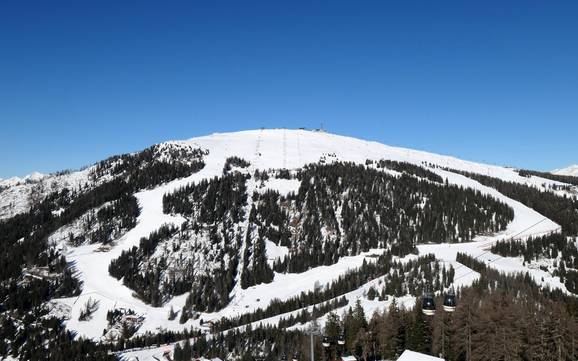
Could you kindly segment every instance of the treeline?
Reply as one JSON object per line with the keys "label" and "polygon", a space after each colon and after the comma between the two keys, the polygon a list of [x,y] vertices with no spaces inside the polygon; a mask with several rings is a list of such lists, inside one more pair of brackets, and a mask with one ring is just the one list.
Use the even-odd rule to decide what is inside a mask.
{"label": "treeline", "polygon": [[38,260],[47,250],[46,240],[49,234],[56,230],[59,226],[63,225],[67,219],[62,216],[57,216],[53,212],[63,206],[67,206],[70,202],[70,191],[66,189],[60,192],[55,192],[50,194],[40,203],[32,206],[29,212],[18,214],[11,218],[0,221],[0,247],[2,247],[2,252],[0,252],[0,282],[13,277],[18,278],[21,273],[22,264],[36,264]]}
{"label": "treeline", "polygon": [[555,260],[560,259],[560,267],[573,268],[578,269],[578,251],[575,237],[568,237],[563,234],[552,234],[552,235],[530,238],[524,241],[517,240],[499,241],[492,245],[491,252],[506,257],[516,257],[523,256],[525,262],[529,263],[540,260],[542,258],[554,259]]}
{"label": "treeline", "polygon": [[[198,311],[211,312],[225,307],[229,302],[229,294],[233,287],[238,264],[238,251],[240,243],[240,235],[227,228],[225,223],[208,227],[205,233],[200,233],[201,238],[206,236],[215,253],[211,256],[214,263],[209,267],[208,253],[205,251],[206,258],[199,262],[195,262],[195,257],[186,256],[189,249],[180,254],[181,247],[189,247],[190,243],[183,246],[183,242],[188,242],[192,236],[189,223],[185,222],[178,228],[171,226],[163,226],[149,236],[141,238],[139,246],[122,252],[120,257],[110,262],[109,272],[114,278],[123,279],[124,284],[133,290],[145,302],[159,307],[171,297],[189,292],[186,302],[180,314],[180,322],[184,323]],[[165,244],[161,251],[155,252],[160,242]]]}
{"label": "treeline", "polygon": [[496,178],[474,173],[463,172],[451,169],[446,169],[452,172],[461,174],[477,181],[484,185],[491,187],[508,197],[520,202],[559,224],[564,232],[570,235],[578,235],[578,199],[565,196],[559,196],[550,191],[542,191],[536,188],[513,182],[504,181]]}

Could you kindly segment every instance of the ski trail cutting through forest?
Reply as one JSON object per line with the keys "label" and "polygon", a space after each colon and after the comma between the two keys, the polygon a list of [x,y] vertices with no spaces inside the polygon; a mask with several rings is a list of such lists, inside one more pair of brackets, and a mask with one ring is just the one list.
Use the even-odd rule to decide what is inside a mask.
{"label": "ski trail cutting through forest", "polygon": [[[248,168],[248,173],[250,177],[247,181],[246,187],[247,197],[247,203],[244,207],[244,219],[240,228],[243,235],[241,240],[240,255],[240,261],[237,266],[235,280],[235,284],[228,297],[232,300],[231,304],[234,309],[236,309],[243,298],[241,283],[242,272],[245,267],[244,261],[244,256],[247,242],[246,241],[250,230],[249,227],[249,219],[251,208],[251,197],[256,188],[255,171],[258,170],[257,163],[259,163],[261,155],[260,151],[261,145],[262,130],[260,130],[256,140],[255,151],[253,159],[252,159]],[[240,293],[240,297],[236,296]]]}
{"label": "ski trail cutting through forest", "polygon": [[[145,237],[165,223],[180,225],[184,218],[163,214],[162,199],[164,194],[186,184],[222,175],[225,160],[232,155],[251,161],[247,171],[251,177],[246,183],[248,200],[258,186],[253,174],[257,170],[278,169],[284,167],[298,169],[309,163],[317,163],[323,155],[334,154],[339,161],[364,164],[367,159],[377,160],[386,159],[421,165],[425,163],[465,171],[489,173],[498,178],[544,189],[543,184],[552,185],[557,183],[537,177],[523,178],[511,169],[472,163],[449,157],[411,150],[325,133],[300,130],[262,130],[221,134],[196,138],[182,142],[210,151],[204,158],[206,166],[199,173],[136,194],[141,211],[137,221],[137,226],[115,242],[115,247],[110,252],[95,252],[99,245],[72,247],[66,259],[75,263],[84,287],[80,297],[60,300],[72,307],[71,317],[66,326],[81,336],[100,340],[103,328],[107,326],[106,311],[115,308],[130,308],[146,317],[138,333],[153,332],[161,327],[167,330],[178,331],[194,326],[199,328],[199,321],[191,319],[182,325],[178,320],[167,321],[167,313],[172,305],[177,311],[184,305],[187,294],[174,297],[162,307],[156,308],[146,304],[133,296],[133,291],[108,274],[108,265],[124,251],[138,245],[141,237]],[[257,285],[243,290],[240,283],[249,224],[250,202],[246,202],[244,220],[238,223],[238,234],[242,235],[240,250],[240,259],[235,277],[235,285],[230,293],[231,303],[223,309],[214,313],[201,313],[199,317],[208,320],[234,316],[255,311],[257,307],[267,305],[273,297],[285,300],[312,289],[316,280],[325,285],[351,269],[361,266],[364,256],[345,257],[333,266],[315,268],[301,274],[277,274],[271,283]],[[506,230],[490,237],[477,237],[476,241],[464,246],[463,251],[475,256],[498,239],[505,239],[544,218],[537,212],[505,196],[466,177],[436,168],[430,168],[451,183],[478,190],[510,205],[514,208],[515,217]],[[420,253],[434,253],[438,259],[447,262],[454,262],[458,245],[447,245],[418,245]],[[100,307],[90,322],[78,322],[78,315],[81,308],[89,297],[100,301]],[[524,234],[524,237],[542,232],[554,232],[560,227],[548,219]],[[508,260],[492,262],[492,267],[512,271],[525,272],[527,268]],[[545,278],[545,282],[555,287],[561,286],[554,280]],[[491,261],[495,255],[488,254],[484,261]],[[473,277],[463,279],[465,284],[472,282]],[[255,304],[255,298],[260,298],[262,302]]]}
{"label": "ski trail cutting through forest", "polygon": [[[198,172],[188,177],[169,182],[154,189],[142,191],[135,194],[140,210],[136,226],[114,242],[114,246],[109,252],[99,252],[100,243],[71,248],[66,256],[67,260],[73,264],[77,271],[79,279],[84,283],[80,296],[60,300],[72,307],[70,320],[66,322],[68,327],[76,331],[82,336],[97,340],[102,336],[102,331],[107,325],[106,312],[117,307],[132,309],[140,314],[148,314],[155,312],[155,308],[134,297],[134,291],[127,287],[119,280],[111,276],[108,271],[108,267],[111,261],[119,257],[122,253],[134,247],[138,247],[140,239],[148,236],[165,224],[170,224],[178,226],[186,220],[182,217],[163,213],[163,195],[189,183],[220,174],[222,170],[215,161],[215,166],[207,166]],[[90,322],[82,322],[78,320],[81,309],[89,299],[97,300],[100,305]]]}

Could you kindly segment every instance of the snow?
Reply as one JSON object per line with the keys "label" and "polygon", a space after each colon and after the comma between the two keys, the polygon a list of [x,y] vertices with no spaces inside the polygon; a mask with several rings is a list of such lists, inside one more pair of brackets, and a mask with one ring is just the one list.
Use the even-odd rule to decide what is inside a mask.
{"label": "snow", "polygon": [[[167,344],[160,347],[150,347],[142,349],[134,350],[122,353],[122,361],[168,361],[172,359],[173,355],[172,352],[175,344]],[[195,360],[202,361],[223,361],[219,358],[213,358],[209,359],[202,357],[198,358],[193,359]],[[170,359],[163,356],[168,352],[170,352]],[[182,345],[184,343],[178,342]]]}
{"label": "snow", "polygon": [[292,273],[284,274],[276,273],[273,282],[266,284],[260,284],[246,289],[235,295],[228,307],[221,311],[213,314],[208,314],[205,319],[217,319],[223,316],[235,316],[242,313],[252,312],[260,308],[266,307],[271,300],[276,298],[284,300],[297,296],[303,291],[313,290],[316,285],[323,286],[327,285],[349,270],[359,268],[362,264],[364,259],[369,262],[375,259],[374,255],[383,253],[384,250],[372,250],[356,256],[343,257],[335,264],[328,266],[322,266],[311,269],[302,273]]}
{"label": "snow", "polygon": [[163,361],[168,360],[162,356],[167,352],[171,352],[171,356],[175,344],[168,344],[157,347],[152,347],[123,352],[121,360],[126,361],[157,361],[161,360]]}
{"label": "snow", "polygon": [[11,356],[12,355],[7,355],[6,357],[2,358],[0,358],[0,360],[5,361],[18,361],[18,359]]}
{"label": "snow", "polygon": [[[86,212],[82,215],[68,224],[63,226],[49,236],[48,241],[49,244],[64,244],[69,239],[71,235],[74,237],[78,237],[83,234],[87,234],[92,231],[96,230],[101,225],[96,222],[95,221],[90,230],[87,226],[87,220],[94,217],[99,210],[111,204],[111,202],[107,202]],[[61,213],[65,209],[61,208],[57,212],[53,212],[53,214]]]}
{"label": "snow", "polygon": [[267,239],[265,242],[266,244],[266,251],[268,259],[270,266],[274,265],[275,260],[280,259],[282,260],[285,256],[289,254],[289,249],[288,247],[280,246],[277,245],[273,242]]}
{"label": "snow", "polygon": [[[162,210],[163,195],[191,182],[222,175],[225,160],[232,155],[246,159],[252,164],[247,171],[252,174],[255,169],[263,170],[284,168],[294,170],[324,158],[326,163],[337,161],[349,161],[364,165],[367,159],[387,159],[420,165],[429,164],[492,176],[505,180],[529,185],[545,190],[547,186],[561,183],[538,177],[521,177],[514,169],[465,161],[453,157],[389,146],[378,143],[325,133],[302,130],[263,129],[261,130],[214,134],[182,141],[168,142],[188,145],[209,150],[208,155],[204,156],[205,167],[198,173],[136,194],[141,211],[136,226],[114,242],[115,246],[109,252],[97,252],[99,245],[86,245],[69,249],[66,258],[74,264],[84,284],[82,293],[79,297],[56,300],[71,308],[68,328],[87,338],[99,340],[106,325],[106,311],[116,308],[128,308],[145,317],[144,323],[137,333],[154,332],[160,328],[177,331],[192,327],[200,327],[199,320],[190,320],[182,326],[177,319],[169,322],[167,315],[171,306],[177,312],[184,305],[187,294],[175,297],[162,307],[153,307],[136,298],[130,289],[108,274],[108,265],[124,251],[138,245],[139,240],[165,224],[179,225],[185,220],[181,217],[164,214]],[[449,267],[450,263],[456,270],[456,285],[469,285],[480,275],[455,261],[455,256],[459,250],[490,263],[492,267],[509,272],[531,271],[532,276],[543,284],[566,289],[558,280],[539,270],[530,270],[515,259],[499,258],[485,250],[498,240],[514,237],[522,238],[559,231],[559,226],[535,211],[469,178],[437,168],[431,168],[450,183],[472,188],[503,201],[514,209],[514,219],[503,232],[490,236],[478,236],[474,242],[463,244],[428,244],[418,246],[420,253],[432,253]],[[272,283],[253,286],[245,290],[235,286],[229,306],[218,312],[199,315],[203,320],[210,320],[235,316],[266,307],[273,298],[284,300],[313,289],[317,285],[326,285],[349,270],[360,266],[364,259],[371,260],[370,255],[380,254],[384,250],[373,250],[367,253],[340,259],[335,265],[318,267],[299,274],[276,274]],[[260,189],[251,179],[248,185],[249,195],[255,189],[261,191],[272,189],[284,194],[298,191],[299,181],[271,177]],[[375,310],[383,310],[392,301],[369,301],[362,296],[376,279],[346,295],[352,305],[359,298],[369,318]],[[99,301],[99,308],[90,321],[77,321],[80,310],[89,298]],[[54,178],[60,185],[80,183],[88,179],[86,170]],[[21,208],[7,212],[12,214],[26,208],[26,192],[17,185],[3,191],[19,193],[12,199]],[[288,249],[266,241],[269,262],[288,253]],[[416,298],[409,296],[397,300],[404,306],[413,307]],[[2,206],[10,202],[3,192],[0,202],[0,218],[7,213],[1,213]],[[278,322],[279,318],[288,315],[279,315],[263,322]]]}
{"label": "snow", "polygon": [[[208,167],[187,178],[177,180],[152,190],[143,191],[135,194],[141,211],[136,226],[117,241],[116,246],[107,252],[96,252],[100,245],[96,244],[82,246],[74,248],[66,255],[68,261],[73,262],[84,284],[82,293],[78,299],[62,300],[73,307],[71,320],[67,323],[67,327],[88,338],[99,339],[106,324],[106,312],[115,307],[131,308],[140,314],[147,314],[157,320],[162,319],[166,320],[168,310],[156,309],[157,312],[147,312],[154,308],[133,297],[133,291],[123,285],[121,281],[109,275],[108,266],[112,260],[118,258],[123,251],[138,245],[140,238],[147,236],[164,224],[172,224],[179,225],[186,220],[182,217],[164,214],[162,207],[162,197],[168,191],[173,190],[189,182],[215,175],[215,170]],[[99,309],[93,317],[93,321],[89,322],[78,321],[78,315],[83,304],[88,297],[96,298],[100,303]],[[174,307],[179,310],[184,303],[184,299],[174,298],[166,307],[171,306],[175,300],[181,301]],[[158,316],[158,310],[162,312],[162,317]]]}
{"label": "snow", "polygon": [[564,168],[554,170],[550,173],[557,175],[574,176],[578,177],[578,164],[574,164]]}
{"label": "snow", "polygon": [[493,268],[502,272],[511,274],[528,272],[536,283],[544,287],[557,288],[569,294],[569,292],[563,283],[561,283],[559,277],[553,277],[549,273],[534,267],[524,266],[522,258],[503,257],[492,253],[479,247],[485,243],[474,242],[453,244],[436,244],[418,245],[419,252],[424,254],[431,253],[435,255],[438,260],[451,263],[456,271],[454,279],[455,281],[455,286],[466,286],[470,284],[479,277],[478,273],[457,262],[456,257],[458,252],[465,253],[471,256]]}
{"label": "snow", "polygon": [[[64,174],[50,175],[46,175],[38,173],[34,173],[22,178],[15,177],[6,180],[0,181],[0,220],[8,218],[23,212],[27,212],[30,208],[30,195],[35,191],[41,199],[52,191],[59,191],[65,188],[73,190],[78,188],[83,185],[89,183],[89,176],[90,168],[79,171]],[[5,186],[6,189],[2,190]]]}
{"label": "snow", "polygon": [[474,180],[458,174],[438,169],[433,169],[434,172],[446,179],[449,183],[477,190],[484,194],[489,195],[496,199],[505,203],[514,210],[514,220],[509,223],[506,230],[498,234],[490,236],[478,236],[475,240],[480,248],[486,248],[498,240],[508,239],[513,237],[520,238],[526,238],[530,236],[543,235],[560,231],[560,226],[532,209],[517,201],[503,195],[493,188],[485,186]]}
{"label": "snow", "polygon": [[357,361],[357,359],[353,356],[343,356],[339,358],[343,361]]}
{"label": "snow", "polygon": [[41,180],[48,175],[37,172],[32,172],[32,173],[23,177],[13,177],[6,179],[1,179],[0,177],[0,187],[7,187],[15,185],[20,183],[33,182],[37,182]]}
{"label": "snow", "polygon": [[559,225],[519,202],[506,197],[492,188],[484,186],[476,181],[457,174],[441,170],[435,168],[434,172],[447,179],[449,183],[476,189],[497,199],[507,204],[514,209],[514,220],[508,224],[506,230],[492,236],[477,236],[473,242],[452,244],[426,244],[418,245],[419,252],[424,254],[431,253],[435,255],[437,259],[451,263],[456,271],[456,286],[465,286],[471,284],[479,275],[471,270],[465,273],[464,266],[456,262],[456,256],[458,252],[466,253],[480,261],[485,262],[493,268],[507,273],[522,272],[528,272],[539,285],[562,289],[567,292],[566,288],[560,281],[558,277],[553,277],[545,271],[524,266],[522,259],[510,258],[505,258],[491,253],[487,250],[497,241],[511,239],[523,239],[560,232],[561,229]]}
{"label": "snow", "polygon": [[[411,163],[419,165],[429,164],[496,177],[503,180],[525,184],[544,189],[543,185],[558,185],[562,183],[535,176],[527,178],[519,175],[515,169],[466,161],[453,157],[404,148],[388,146],[377,142],[369,141],[322,132],[315,132],[304,130],[272,129],[262,129],[228,133],[217,133],[184,141],[185,143],[208,149],[213,153],[217,152],[222,153],[221,158],[236,155],[249,160],[253,159],[256,152],[260,154],[252,165],[259,169],[280,168],[295,169],[309,163],[318,162],[323,157],[328,162],[336,160],[347,161],[364,164],[366,159],[387,159]],[[260,148],[256,151],[256,143]]]}
{"label": "snow", "polygon": [[405,350],[402,354],[397,360],[398,361],[444,361],[444,359],[427,355],[420,353],[408,350]]}
{"label": "snow", "polygon": [[300,185],[300,181],[296,179],[289,179],[271,178],[264,183],[263,187],[258,189],[262,192],[269,190],[272,190],[277,192],[281,195],[285,196],[292,192],[297,193]]}
{"label": "snow", "polygon": [[[376,311],[382,313],[388,310],[392,302],[395,301],[399,309],[411,309],[415,306],[416,298],[410,295],[395,298],[390,296],[388,300],[381,301],[377,300],[370,300],[363,298],[360,292],[354,291],[345,295],[349,302],[346,306],[337,309],[332,312],[342,316],[348,311],[350,307],[354,307],[356,302],[359,301],[369,322],[369,320]],[[252,323],[253,328],[254,327],[260,324],[267,325],[273,325],[277,324],[280,318],[288,318],[291,314],[296,315],[302,310],[293,311],[293,312]],[[297,324],[286,329],[289,330],[299,330],[303,331],[307,330],[312,326],[312,322],[308,322],[304,324]],[[328,315],[327,313],[316,320],[319,327],[324,328]],[[311,311],[313,307],[307,307],[308,311]]]}

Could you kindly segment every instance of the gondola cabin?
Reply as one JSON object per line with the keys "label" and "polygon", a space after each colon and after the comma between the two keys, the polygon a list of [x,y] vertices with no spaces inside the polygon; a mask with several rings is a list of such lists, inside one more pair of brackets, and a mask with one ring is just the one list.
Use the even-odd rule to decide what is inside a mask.
{"label": "gondola cabin", "polygon": [[434,297],[434,295],[429,293],[425,295],[424,296],[422,302],[422,311],[425,315],[429,316],[433,316],[435,313],[436,307]]}
{"label": "gondola cabin", "polygon": [[447,294],[444,296],[444,300],[443,307],[444,311],[449,312],[454,312],[456,308],[456,296],[453,294]]}

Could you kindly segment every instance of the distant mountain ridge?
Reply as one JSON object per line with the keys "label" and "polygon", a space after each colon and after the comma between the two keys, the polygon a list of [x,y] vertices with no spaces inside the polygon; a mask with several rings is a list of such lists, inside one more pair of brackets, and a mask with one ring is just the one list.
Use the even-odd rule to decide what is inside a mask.
{"label": "distant mountain ridge", "polygon": [[578,164],[574,164],[567,167],[559,169],[556,169],[551,172],[552,174],[570,176],[574,176],[578,177]]}
{"label": "distant mountain ridge", "polygon": [[36,172],[32,172],[32,173],[27,175],[23,177],[17,177],[17,176],[4,179],[0,178],[0,187],[6,187],[26,182],[35,182],[40,180],[47,176],[47,175],[42,173]]}

